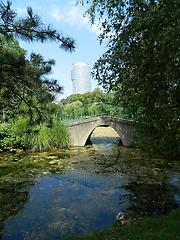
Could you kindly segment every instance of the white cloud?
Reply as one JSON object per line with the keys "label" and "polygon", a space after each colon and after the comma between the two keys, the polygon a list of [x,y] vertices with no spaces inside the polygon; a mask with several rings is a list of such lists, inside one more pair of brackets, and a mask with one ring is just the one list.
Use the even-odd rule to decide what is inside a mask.
{"label": "white cloud", "polygon": [[53,19],[57,22],[59,22],[64,18],[62,14],[61,13],[60,9],[58,8],[54,8],[52,11],[51,15]]}
{"label": "white cloud", "polygon": [[67,4],[66,7],[62,8],[61,9],[54,5],[53,8],[51,15],[53,19],[57,22],[64,21],[62,22],[68,23],[68,24],[77,28],[85,28],[92,32],[94,32],[97,36],[101,34],[102,32],[102,28],[101,24],[97,23],[94,23],[92,26],[88,17],[89,16],[84,16],[84,8],[83,10],[80,6],[76,5],[76,1],[73,0]]}
{"label": "white cloud", "polygon": [[87,27],[89,24],[89,20],[88,18],[83,16],[83,12],[80,8],[79,6],[75,5],[74,1],[72,1],[67,7],[65,10],[65,18],[64,20],[68,23],[73,26],[82,27]]}
{"label": "white cloud", "polygon": [[16,8],[16,12],[20,15],[22,15],[26,13],[28,11],[24,8],[18,8],[20,7]]}
{"label": "white cloud", "polygon": [[96,34],[98,37],[101,33],[102,34],[103,31],[102,26],[100,23],[96,22],[94,24],[90,26],[90,30]]}
{"label": "white cloud", "polygon": [[70,24],[79,28],[83,28],[82,27],[86,28],[92,32],[94,32],[97,36],[101,34],[102,32],[102,25],[96,22],[92,26],[88,17],[89,16],[84,16],[83,12],[85,12],[79,6],[75,5],[74,1],[72,1],[69,5],[66,10],[66,12],[64,20]]}

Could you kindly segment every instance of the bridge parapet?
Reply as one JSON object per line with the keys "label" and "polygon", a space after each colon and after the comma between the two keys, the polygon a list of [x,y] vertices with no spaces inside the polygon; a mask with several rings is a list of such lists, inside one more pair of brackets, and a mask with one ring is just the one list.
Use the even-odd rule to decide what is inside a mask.
{"label": "bridge parapet", "polygon": [[79,120],[75,122],[67,124],[68,127],[71,127],[83,124],[92,122],[97,121],[99,117],[96,117],[92,118]]}
{"label": "bridge parapet", "polygon": [[132,146],[133,142],[134,142],[135,132],[135,125],[132,120],[128,120],[122,119],[115,117],[104,116],[100,116],[92,119],[88,119],[82,122],[77,122],[72,124],[68,126],[69,137],[71,146],[85,146],[86,143],[88,139],[91,135],[95,128],[101,126],[109,126],[115,129],[116,131],[119,135],[124,146]]}

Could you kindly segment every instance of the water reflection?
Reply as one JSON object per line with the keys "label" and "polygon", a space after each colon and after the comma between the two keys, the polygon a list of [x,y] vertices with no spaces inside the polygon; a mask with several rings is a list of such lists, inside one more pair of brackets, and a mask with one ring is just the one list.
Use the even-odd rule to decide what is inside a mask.
{"label": "water reflection", "polygon": [[[5,176],[3,182],[0,181],[0,218],[1,234],[0,239],[5,240],[19,240],[23,239],[32,240],[46,240],[63,239],[69,235],[73,235],[90,231],[103,229],[115,223],[117,214],[123,210],[128,218],[140,217],[146,215],[152,215],[165,214],[170,210],[180,205],[180,173],[175,166],[170,168],[166,160],[162,159],[148,158],[145,154],[133,149],[119,147],[115,147],[119,138],[118,136],[108,136],[102,141],[102,136],[92,135],[93,148],[70,149],[68,162],[72,163],[61,173],[49,173],[42,168],[38,174],[32,175],[31,181],[27,181],[25,176],[19,177],[10,173],[10,178]],[[50,164],[57,164],[52,153],[48,155],[51,159]],[[29,166],[29,171],[31,171],[30,163]]]}
{"label": "water reflection", "polygon": [[173,197],[175,202],[180,206],[180,173],[176,172],[172,172],[170,177],[170,181],[169,181],[170,183],[170,187],[171,185],[174,189],[174,192],[172,197]]}
{"label": "water reflection", "polygon": [[3,228],[3,221],[9,217],[16,216],[23,208],[25,203],[29,200],[29,196],[27,184],[28,185],[32,183],[20,182],[13,182],[11,183],[9,182],[3,186],[0,187],[0,233]]}
{"label": "water reflection", "polygon": [[134,194],[130,196],[131,200],[131,206],[128,208],[127,213],[128,217],[134,217],[138,218],[138,217],[154,215],[166,214],[171,210],[174,208],[178,207],[178,202],[173,200],[174,196],[172,194],[172,190],[167,183],[155,184],[144,184],[146,183],[137,184],[137,182],[133,182],[128,184],[124,189],[128,190]]}
{"label": "water reflection", "polygon": [[114,129],[110,127],[97,127],[93,132],[90,138],[90,141],[93,146],[94,149],[100,151],[102,151],[111,150],[113,146],[120,145],[122,145],[120,137]]}
{"label": "water reflection", "polygon": [[70,234],[76,234],[104,228],[110,225],[115,221],[117,213],[128,207],[129,203],[128,201],[120,205],[118,200],[120,195],[124,195],[129,192],[121,187],[126,183],[123,177],[116,175],[109,176],[84,173],[77,171],[66,171],[61,175],[57,174],[45,176],[40,178],[34,187],[29,190],[30,200],[25,205],[23,211],[16,215],[16,217],[11,217],[6,220],[4,224],[4,229],[2,235],[2,239],[61,239]]}

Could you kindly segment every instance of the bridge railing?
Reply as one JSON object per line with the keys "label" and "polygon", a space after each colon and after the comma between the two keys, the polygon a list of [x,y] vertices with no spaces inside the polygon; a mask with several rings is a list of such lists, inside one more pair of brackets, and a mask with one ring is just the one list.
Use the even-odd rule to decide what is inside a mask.
{"label": "bridge railing", "polygon": [[102,116],[91,117],[87,118],[75,119],[70,119],[67,121],[65,120],[63,121],[66,126],[71,126],[80,124],[85,123],[94,122],[99,120],[103,120],[102,119],[106,121],[112,121],[112,120],[117,122],[120,121],[121,123],[124,122],[127,124],[128,123],[132,124],[133,122],[133,120],[131,119],[125,119],[117,117],[110,116],[104,115],[100,115]]}
{"label": "bridge railing", "polygon": [[95,113],[97,114],[75,115],[70,115],[72,116],[66,115],[57,115],[56,117],[57,119],[62,121],[63,122],[68,125],[69,124],[79,121],[81,121],[82,122],[87,120],[90,119],[97,117],[107,116],[108,117],[115,117],[127,120],[132,120],[125,114],[120,114],[116,113],[118,114],[113,113],[115,114],[105,113]]}

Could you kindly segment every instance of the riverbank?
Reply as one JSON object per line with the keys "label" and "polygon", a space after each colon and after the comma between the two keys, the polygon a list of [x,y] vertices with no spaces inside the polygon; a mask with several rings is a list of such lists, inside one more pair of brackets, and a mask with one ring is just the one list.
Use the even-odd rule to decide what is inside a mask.
{"label": "riverbank", "polygon": [[[180,205],[179,191],[180,177],[179,173],[180,171],[179,161],[169,161],[155,157],[151,157],[138,149],[132,148],[127,148],[113,144],[117,139],[115,135],[110,142],[110,133],[106,135],[104,145],[103,142],[103,136],[95,135],[94,140],[96,148],[91,146],[66,149],[52,149],[46,152],[33,152],[29,151],[5,152],[0,153],[0,238],[5,239],[14,239],[19,238],[32,240],[49,239],[47,240],[64,239],[73,235],[76,240],[80,235],[80,239],[127,240],[146,239],[166,239],[170,240],[179,239],[177,233],[180,214],[176,215],[175,209]],[[123,211],[126,215],[126,222],[122,225],[118,224],[116,220],[118,213]],[[152,236],[158,229],[163,238]],[[165,220],[162,220],[166,214]],[[147,216],[155,216],[150,218]],[[140,220],[135,221],[135,218]],[[94,231],[101,231],[100,233]],[[147,238],[146,235],[151,236]],[[152,229],[150,233],[148,231]]]}
{"label": "riverbank", "polygon": [[135,220],[130,221],[122,225],[118,224],[115,225],[107,230],[104,231],[91,233],[86,235],[78,236],[67,238],[69,240],[179,240],[180,238],[180,208],[174,210],[167,215],[165,216],[148,217],[141,219],[135,221]]}

